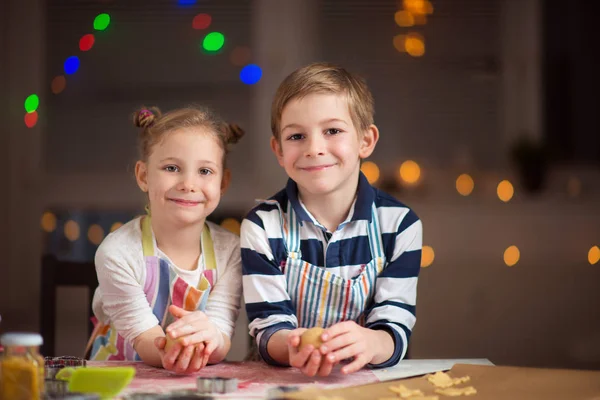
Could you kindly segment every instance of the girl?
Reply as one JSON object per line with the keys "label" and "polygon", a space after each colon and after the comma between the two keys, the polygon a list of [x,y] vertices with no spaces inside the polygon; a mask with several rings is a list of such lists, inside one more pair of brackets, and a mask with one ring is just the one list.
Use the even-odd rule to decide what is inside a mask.
{"label": "girl", "polygon": [[205,220],[215,209],[230,182],[230,173],[225,164],[229,144],[237,142],[245,133],[237,126],[225,124],[207,109],[187,108],[174,110],[163,115],[157,108],[140,109],[134,116],[134,124],[142,129],[139,138],[140,159],[135,165],[135,175],[139,188],[148,195],[148,215],[136,218],[107,236],[97,250],[95,262],[99,283],[93,302],[94,313],[99,322],[89,343],[92,360],[141,360],[150,365],[182,373],[196,372],[208,364],[223,361],[230,348],[234,325],[239,312],[241,289],[241,262],[238,236]]}

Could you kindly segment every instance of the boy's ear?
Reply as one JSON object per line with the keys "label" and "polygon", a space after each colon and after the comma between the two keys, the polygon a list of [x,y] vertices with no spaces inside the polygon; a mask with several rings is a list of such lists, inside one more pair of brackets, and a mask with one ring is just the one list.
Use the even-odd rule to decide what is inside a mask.
{"label": "boy's ear", "polygon": [[147,171],[147,166],[145,162],[141,161],[137,161],[135,167],[135,175],[137,183],[140,188],[143,192],[148,192]]}
{"label": "boy's ear", "polygon": [[370,156],[374,150],[376,145],[379,138],[379,133],[378,128],[374,125],[370,125],[364,133],[360,139],[359,150],[359,156],[362,160]]}
{"label": "boy's ear", "polygon": [[224,172],[221,184],[221,196],[223,196],[227,190],[230,184],[231,180],[231,172],[229,169],[225,169]]}
{"label": "boy's ear", "polygon": [[280,165],[283,167],[283,156],[281,146],[279,140],[273,136],[272,135],[270,142],[271,148],[277,159]]}

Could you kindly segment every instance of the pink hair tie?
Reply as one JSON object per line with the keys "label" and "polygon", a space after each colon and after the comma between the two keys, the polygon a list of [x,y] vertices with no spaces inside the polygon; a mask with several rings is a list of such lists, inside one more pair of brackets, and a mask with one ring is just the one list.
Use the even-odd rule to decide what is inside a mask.
{"label": "pink hair tie", "polygon": [[147,118],[153,115],[153,113],[151,111],[147,109],[144,109],[139,112],[141,118]]}

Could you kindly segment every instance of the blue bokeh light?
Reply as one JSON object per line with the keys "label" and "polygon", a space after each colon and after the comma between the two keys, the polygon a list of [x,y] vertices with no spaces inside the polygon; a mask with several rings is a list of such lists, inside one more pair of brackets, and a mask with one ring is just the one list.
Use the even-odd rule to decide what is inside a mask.
{"label": "blue bokeh light", "polygon": [[65,73],[69,75],[74,74],[78,70],[80,65],[80,61],[78,57],[76,56],[72,56],[68,58],[67,59],[64,64],[64,69]]}
{"label": "blue bokeh light", "polygon": [[262,75],[262,70],[258,65],[252,64],[248,64],[241,70],[240,74],[240,78],[243,83],[250,85],[257,83],[261,79]]}

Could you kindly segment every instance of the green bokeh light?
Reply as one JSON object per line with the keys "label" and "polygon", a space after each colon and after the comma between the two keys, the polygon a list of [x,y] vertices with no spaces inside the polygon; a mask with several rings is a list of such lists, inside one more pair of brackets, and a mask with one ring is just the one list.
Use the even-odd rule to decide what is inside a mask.
{"label": "green bokeh light", "polygon": [[217,51],[223,47],[225,39],[223,34],[216,32],[211,32],[204,38],[203,43],[203,48],[207,51],[213,52]]}
{"label": "green bokeh light", "polygon": [[29,113],[36,111],[39,105],[39,97],[35,94],[30,94],[26,99],[24,104],[25,110]]}
{"label": "green bokeh light", "polygon": [[94,25],[94,29],[101,31],[105,30],[108,26],[110,23],[110,17],[107,13],[102,13],[95,17],[93,25]]}

